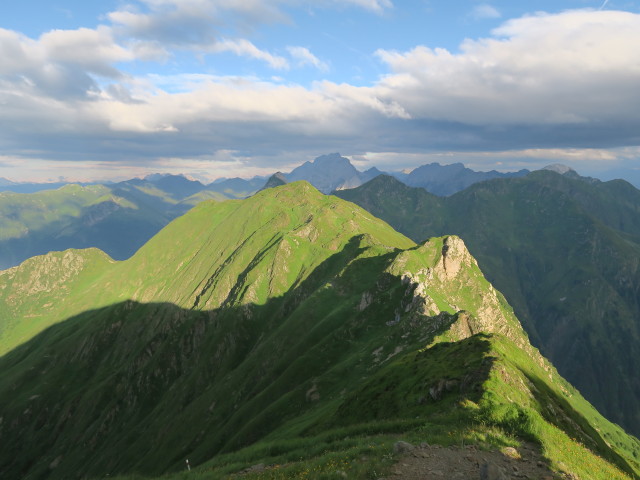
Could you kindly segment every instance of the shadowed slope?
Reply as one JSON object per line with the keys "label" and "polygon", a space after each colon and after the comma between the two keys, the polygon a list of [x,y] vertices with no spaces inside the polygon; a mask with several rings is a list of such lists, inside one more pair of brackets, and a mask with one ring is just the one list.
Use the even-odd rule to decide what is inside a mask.
{"label": "shadowed slope", "polygon": [[522,178],[495,180],[475,185],[448,198],[438,198],[420,189],[409,188],[389,177],[380,177],[357,189],[339,192],[339,196],[364,207],[416,241],[444,233],[460,235],[483,267],[488,277],[510,301],[532,340],[582,392],[610,418],[637,433],[640,429],[640,382],[634,368],[640,358],[640,302],[640,192],[624,181],[601,182],[572,178],[548,171],[539,171]]}

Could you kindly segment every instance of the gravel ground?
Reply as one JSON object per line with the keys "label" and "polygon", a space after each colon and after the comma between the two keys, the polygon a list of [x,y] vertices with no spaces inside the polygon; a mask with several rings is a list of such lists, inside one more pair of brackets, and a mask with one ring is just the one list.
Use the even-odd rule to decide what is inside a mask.
{"label": "gravel ground", "polygon": [[397,464],[393,467],[387,480],[515,480],[519,479],[544,480],[568,479],[578,480],[576,476],[554,474],[550,469],[547,462],[540,453],[539,448],[532,444],[524,444],[517,449],[509,447],[505,448],[500,451],[489,451],[481,450],[473,446],[461,447],[445,447],[423,444],[419,446],[413,446],[404,442],[396,442],[395,451],[403,455]]}

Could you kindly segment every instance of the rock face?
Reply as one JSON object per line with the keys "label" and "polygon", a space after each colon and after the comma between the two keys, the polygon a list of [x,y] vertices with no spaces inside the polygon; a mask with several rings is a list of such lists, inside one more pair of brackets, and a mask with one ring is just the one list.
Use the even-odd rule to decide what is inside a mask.
{"label": "rock face", "polygon": [[261,191],[270,188],[272,188],[284,185],[288,182],[284,174],[280,172],[277,172],[271,176],[267,181],[265,185],[259,190]]}
{"label": "rock face", "polygon": [[286,175],[288,181],[306,180],[323,193],[328,194],[336,190],[356,187],[370,180],[383,172],[374,168],[370,169],[365,172],[358,171],[350,162],[347,158],[343,157],[338,153],[328,154],[317,158],[312,162],[306,162]]}
{"label": "rock face", "polygon": [[[388,271],[397,274],[401,273],[403,281],[407,286],[406,296],[411,298],[404,310],[418,315],[436,318],[442,313],[459,314],[453,328],[459,334],[461,339],[482,331],[502,334],[523,347],[529,348],[528,343],[519,323],[504,298],[490,285],[481,272],[476,261],[469,252],[461,238],[454,236],[448,236],[436,239],[431,239],[417,249],[404,252],[398,256]],[[411,266],[413,271],[403,271],[404,266]],[[439,294],[445,289],[448,291],[446,297]],[[483,295],[477,295],[479,287],[483,289]],[[472,316],[464,312],[474,312]]]}
{"label": "rock face", "polygon": [[507,475],[503,469],[492,462],[484,462],[480,469],[480,480],[510,480],[510,476]]}

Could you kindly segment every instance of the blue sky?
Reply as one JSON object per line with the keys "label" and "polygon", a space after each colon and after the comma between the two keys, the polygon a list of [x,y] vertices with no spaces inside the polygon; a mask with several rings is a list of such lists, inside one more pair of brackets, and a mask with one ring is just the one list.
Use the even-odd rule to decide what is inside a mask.
{"label": "blue sky", "polygon": [[432,162],[449,163],[460,161],[477,170],[535,168],[560,161],[583,173],[598,175],[611,170],[638,169],[640,161],[640,1],[564,0],[560,1],[326,0],[148,0],[85,2],[66,0],[26,0],[0,4],[0,175],[17,181],[119,179],[155,172],[184,173],[207,182],[221,176],[249,176],[290,169],[321,154],[337,151],[351,158],[358,167],[398,170]]}

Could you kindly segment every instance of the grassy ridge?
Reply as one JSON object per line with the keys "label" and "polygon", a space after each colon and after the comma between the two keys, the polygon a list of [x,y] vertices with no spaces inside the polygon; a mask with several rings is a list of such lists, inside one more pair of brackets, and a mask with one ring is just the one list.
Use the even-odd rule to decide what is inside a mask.
{"label": "grassy ridge", "polygon": [[[280,470],[253,474],[254,478],[332,477],[339,468],[361,478],[378,474],[391,464],[390,447],[399,435],[412,441],[469,441],[491,445],[517,444],[519,437],[539,441],[555,470],[579,471],[578,458],[588,459],[598,478],[629,478],[620,472],[637,470],[638,442],[599,416],[531,345],[504,298],[484,279],[475,261],[458,237],[438,238],[418,246],[354,204],[320,194],[307,183],[299,182],[260,193],[248,200],[201,204],[184,217],[178,218],[127,261],[116,263],[94,251],[76,253],[92,266],[69,272],[56,289],[58,299],[34,297],[34,310],[49,302],[39,333],[0,357],[0,443],[0,476],[11,478],[101,477],[114,474],[152,476],[184,470],[185,458],[200,469],[191,473],[197,478],[219,478],[257,463],[284,464]],[[3,299],[24,286],[51,256],[22,265],[5,285]],[[9,344],[24,328],[25,309],[3,323],[2,343]],[[521,410],[510,408],[516,399]]]}

